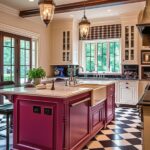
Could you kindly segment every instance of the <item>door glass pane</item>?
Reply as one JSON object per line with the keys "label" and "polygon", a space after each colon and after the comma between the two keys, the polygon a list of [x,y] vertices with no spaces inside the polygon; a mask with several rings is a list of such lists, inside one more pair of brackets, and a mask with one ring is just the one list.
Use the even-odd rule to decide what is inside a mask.
{"label": "door glass pane", "polygon": [[12,47],[12,38],[10,37],[4,37],[4,44],[3,45],[5,46]]}
{"label": "door glass pane", "polygon": [[3,81],[15,81],[15,70],[14,72],[15,64],[15,52],[14,50],[15,42],[14,38],[5,36],[3,38]]}
{"label": "door glass pane", "polygon": [[14,81],[14,66],[4,66],[4,70],[3,73],[4,71],[3,77],[4,75],[4,81]]}
{"label": "door glass pane", "polygon": [[26,49],[30,49],[30,42],[28,41],[26,41]]}
{"label": "door glass pane", "polygon": [[20,83],[23,84],[28,81],[28,76],[27,74],[29,70],[31,62],[30,63],[31,54],[31,50],[30,48],[31,42],[27,40],[20,40]]}
{"label": "door glass pane", "polygon": [[20,40],[20,48],[25,49],[25,41],[24,40]]}
{"label": "door glass pane", "polygon": [[11,65],[12,61],[11,59],[12,57],[11,51],[11,47],[4,47],[3,54],[3,64],[6,65]]}
{"label": "door glass pane", "polygon": [[28,50],[26,50],[26,63],[24,64],[29,65],[30,65],[30,51]]}
{"label": "door glass pane", "polygon": [[25,65],[25,51],[26,50],[22,49],[20,51],[20,63],[21,65]]}

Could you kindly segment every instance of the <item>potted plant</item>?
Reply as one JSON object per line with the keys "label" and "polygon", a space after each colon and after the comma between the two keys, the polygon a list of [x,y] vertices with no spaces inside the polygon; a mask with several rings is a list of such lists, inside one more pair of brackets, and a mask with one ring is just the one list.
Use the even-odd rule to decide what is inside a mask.
{"label": "potted plant", "polygon": [[34,68],[30,70],[29,69],[28,76],[28,77],[31,81],[32,79],[35,85],[36,85],[40,84],[41,80],[42,77],[43,79],[46,75],[46,72],[44,70],[44,68],[43,70],[40,66],[39,68]]}

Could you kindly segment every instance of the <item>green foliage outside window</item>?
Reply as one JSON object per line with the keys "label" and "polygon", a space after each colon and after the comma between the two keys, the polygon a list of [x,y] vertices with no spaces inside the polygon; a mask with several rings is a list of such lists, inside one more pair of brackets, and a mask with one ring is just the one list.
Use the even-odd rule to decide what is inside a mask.
{"label": "green foliage outside window", "polygon": [[86,60],[86,71],[88,72],[92,72],[97,70],[99,72],[106,72],[119,73],[121,68],[121,64],[120,60],[121,55],[120,50],[121,52],[120,42],[118,41],[103,41],[101,42],[96,42],[91,43],[89,42],[85,44]]}

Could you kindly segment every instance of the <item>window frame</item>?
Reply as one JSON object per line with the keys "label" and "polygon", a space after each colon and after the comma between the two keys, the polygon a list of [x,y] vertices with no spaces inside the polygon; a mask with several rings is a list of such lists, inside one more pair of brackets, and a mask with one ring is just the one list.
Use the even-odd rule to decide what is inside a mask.
{"label": "window frame", "polygon": [[[92,40],[85,40],[81,42],[81,54],[80,54],[81,56],[80,65],[83,66],[84,70],[83,72],[78,72],[81,74],[91,74],[91,75],[95,74],[99,74],[102,75],[100,74],[111,75],[118,75],[122,74],[122,65],[120,65],[120,72],[112,72],[108,71],[110,72],[106,71],[108,72],[101,71],[103,72],[97,71],[98,67],[98,43],[102,43],[106,42],[107,44],[107,70],[109,69],[110,71],[109,62],[110,64],[110,59],[109,54],[110,56],[109,47],[110,42],[119,42],[120,44],[120,62],[121,64],[122,56],[122,49],[121,51],[122,47],[121,38],[114,38],[112,39],[108,39]],[[86,71],[86,52],[85,45],[89,43],[92,44],[94,43],[95,45],[96,50],[95,51],[95,71],[92,72]]]}
{"label": "window frame", "polygon": [[[14,38],[15,42],[14,51],[15,49],[15,62],[14,60],[15,65],[14,63],[15,69],[15,84],[17,85],[21,85],[20,80],[20,75],[21,77],[20,70],[21,72],[20,67],[21,66],[20,59],[20,54],[21,50],[20,43],[21,40],[29,41],[30,42],[30,46],[29,50],[30,58],[29,57],[30,61],[29,67],[31,70],[32,66],[32,41],[34,40],[36,41],[36,39],[31,39],[33,38],[23,36],[10,33],[4,32],[5,31],[0,31],[0,71],[1,69],[0,74],[0,81],[3,81],[3,73],[4,75],[3,68],[4,64],[3,63],[3,50],[4,52],[3,47],[4,37],[8,37],[7,36],[11,38]],[[35,64],[37,68],[38,63],[37,65],[37,54],[38,48],[36,51],[35,58],[36,56],[35,60],[36,58],[36,64]],[[37,42],[36,45],[36,47],[38,47],[38,43]],[[38,39],[37,41],[38,42]]]}

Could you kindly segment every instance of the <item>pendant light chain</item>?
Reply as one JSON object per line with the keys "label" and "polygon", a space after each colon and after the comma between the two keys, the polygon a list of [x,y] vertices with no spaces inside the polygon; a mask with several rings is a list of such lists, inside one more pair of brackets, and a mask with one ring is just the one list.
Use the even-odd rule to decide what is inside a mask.
{"label": "pendant light chain", "polygon": [[86,0],[84,0],[84,18],[86,15],[85,16],[86,11],[85,13],[86,10],[86,8],[85,4]]}

